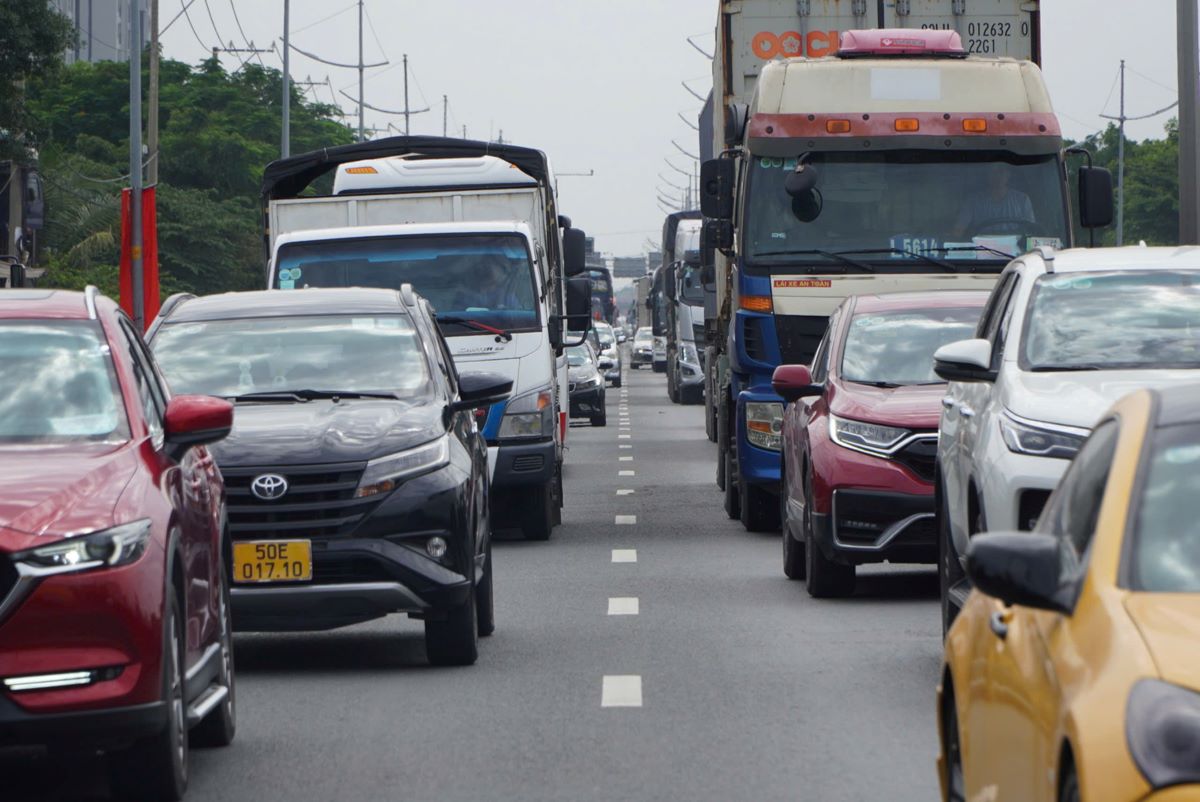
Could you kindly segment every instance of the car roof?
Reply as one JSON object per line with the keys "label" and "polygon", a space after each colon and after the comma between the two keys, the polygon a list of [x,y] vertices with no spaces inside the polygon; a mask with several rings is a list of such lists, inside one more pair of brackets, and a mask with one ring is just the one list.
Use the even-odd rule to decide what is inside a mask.
{"label": "car roof", "polygon": [[853,309],[855,313],[878,313],[916,310],[973,307],[983,307],[990,295],[990,290],[968,291],[904,292],[853,296]]}
{"label": "car roof", "polygon": [[408,313],[396,290],[373,288],[312,288],[296,290],[271,290],[229,293],[187,299],[170,311],[165,322],[171,323],[243,318],[283,317],[303,315],[385,314]]}
{"label": "car roof", "polygon": [[[1077,248],[1054,252],[1051,262],[1055,273],[1111,271],[1116,270],[1200,270],[1200,246],[1180,246],[1152,247],[1134,246],[1103,248]],[[1035,270],[1046,269],[1047,261],[1041,253],[1035,252],[1020,258]]]}
{"label": "car roof", "polygon": [[1158,396],[1159,404],[1157,425],[1161,427],[1200,423],[1200,383],[1164,387],[1152,391]]}
{"label": "car roof", "polygon": [[0,319],[88,319],[90,316],[84,293],[72,291],[47,289],[6,289],[0,292]]}

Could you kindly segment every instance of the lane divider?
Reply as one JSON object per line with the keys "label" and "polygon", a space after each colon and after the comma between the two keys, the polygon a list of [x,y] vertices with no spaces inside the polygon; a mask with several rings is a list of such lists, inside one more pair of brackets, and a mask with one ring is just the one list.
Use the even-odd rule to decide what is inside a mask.
{"label": "lane divider", "polygon": [[602,691],[601,706],[605,708],[612,707],[625,707],[640,708],[643,704],[641,675],[604,675],[602,685]]}
{"label": "lane divider", "polygon": [[610,597],[608,600],[608,610],[607,614],[610,616],[635,616],[639,615],[639,599],[636,597]]}
{"label": "lane divider", "polygon": [[611,559],[612,563],[637,563],[637,549],[612,549],[611,554]]}

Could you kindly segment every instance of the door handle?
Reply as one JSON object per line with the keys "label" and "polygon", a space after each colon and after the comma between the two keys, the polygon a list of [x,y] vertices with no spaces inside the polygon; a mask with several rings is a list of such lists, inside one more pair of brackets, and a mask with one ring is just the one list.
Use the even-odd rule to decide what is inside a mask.
{"label": "door handle", "polygon": [[971,418],[975,416],[975,411],[970,407],[964,404],[959,406],[959,411],[963,418]]}
{"label": "door handle", "polygon": [[996,636],[1002,640],[1007,638],[1009,631],[1009,622],[1011,619],[1011,612],[1003,610],[997,610],[992,613],[989,623],[991,630]]}
{"label": "door handle", "polygon": [[948,410],[954,409],[957,405],[956,401],[948,396],[943,398],[941,402],[943,407]]}

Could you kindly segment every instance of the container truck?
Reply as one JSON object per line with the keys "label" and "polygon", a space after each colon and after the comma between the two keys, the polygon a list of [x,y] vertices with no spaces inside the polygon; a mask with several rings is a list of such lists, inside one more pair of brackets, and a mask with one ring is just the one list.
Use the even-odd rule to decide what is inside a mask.
{"label": "container truck", "polygon": [[663,243],[664,296],[666,315],[666,333],[667,394],[673,403],[694,404],[703,400],[704,380],[702,357],[697,349],[704,346],[704,292],[700,279],[700,254],[701,216],[699,210],[678,212],[668,216],[664,224]]}
{"label": "container truck", "polygon": [[[493,524],[519,526],[528,539],[546,539],[561,518],[563,461],[569,399],[564,333],[568,328],[586,331],[590,322],[588,280],[568,278],[584,272],[584,234],[557,213],[553,174],[544,153],[516,146],[429,137],[395,137],[318,151],[273,162],[264,173],[263,193],[269,289],[291,290],[315,286],[400,286],[405,283],[432,300],[455,362],[513,377],[512,398],[481,412],[478,422],[488,443]],[[301,194],[332,171],[332,194],[313,197]]]}
{"label": "container truck", "polygon": [[[705,241],[719,250],[714,266],[717,295],[707,352],[718,445],[717,481],[725,493],[725,512],[752,530],[776,530],[780,520],[780,435],[784,402],[771,390],[771,373],[782,363],[810,363],[826,329],[827,317],[846,295],[894,291],[987,288],[1013,255],[1038,246],[1069,246],[1073,237],[1063,138],[1039,69],[1039,4],[1025,0],[901,0],[879,4],[853,0],[727,0],[719,4],[714,71],[713,159],[702,164],[701,189]],[[1105,170],[1080,169],[1080,220],[1086,228],[1109,224],[1112,180]]]}

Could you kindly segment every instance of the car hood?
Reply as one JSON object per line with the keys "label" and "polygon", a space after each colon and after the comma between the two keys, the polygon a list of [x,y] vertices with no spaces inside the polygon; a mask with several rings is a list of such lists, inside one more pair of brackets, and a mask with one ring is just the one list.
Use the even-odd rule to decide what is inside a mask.
{"label": "car hood", "polygon": [[568,377],[570,381],[582,381],[593,378],[599,374],[594,368],[573,367],[568,369]]}
{"label": "car hood", "polygon": [[242,403],[237,405],[231,435],[211,448],[219,465],[226,468],[294,465],[365,461],[416,446],[435,438],[444,432],[444,405],[431,400],[350,399],[337,401],[315,400],[303,403]]}
{"label": "car hood", "polygon": [[1092,429],[1102,414],[1120,398],[1139,389],[1196,381],[1197,371],[1181,370],[1135,370],[1039,373],[1012,370],[1001,382],[1005,393],[1000,400],[1005,407],[1020,417],[1030,420],[1088,429]]}
{"label": "car hood", "polygon": [[1200,594],[1178,593],[1133,593],[1125,598],[1125,608],[1140,632],[1163,680],[1200,691],[1200,662],[1195,661],[1196,644],[1200,639]]}
{"label": "car hood", "polygon": [[2,448],[0,455],[0,550],[14,550],[28,547],[33,538],[60,536],[107,528],[114,524],[114,509],[137,468],[137,448],[131,445],[75,445],[58,447]]}
{"label": "car hood", "polygon": [[846,382],[840,382],[831,386],[830,407],[832,413],[841,417],[884,425],[921,430],[937,430],[941,409],[941,400],[946,394],[946,384],[884,388]]}

